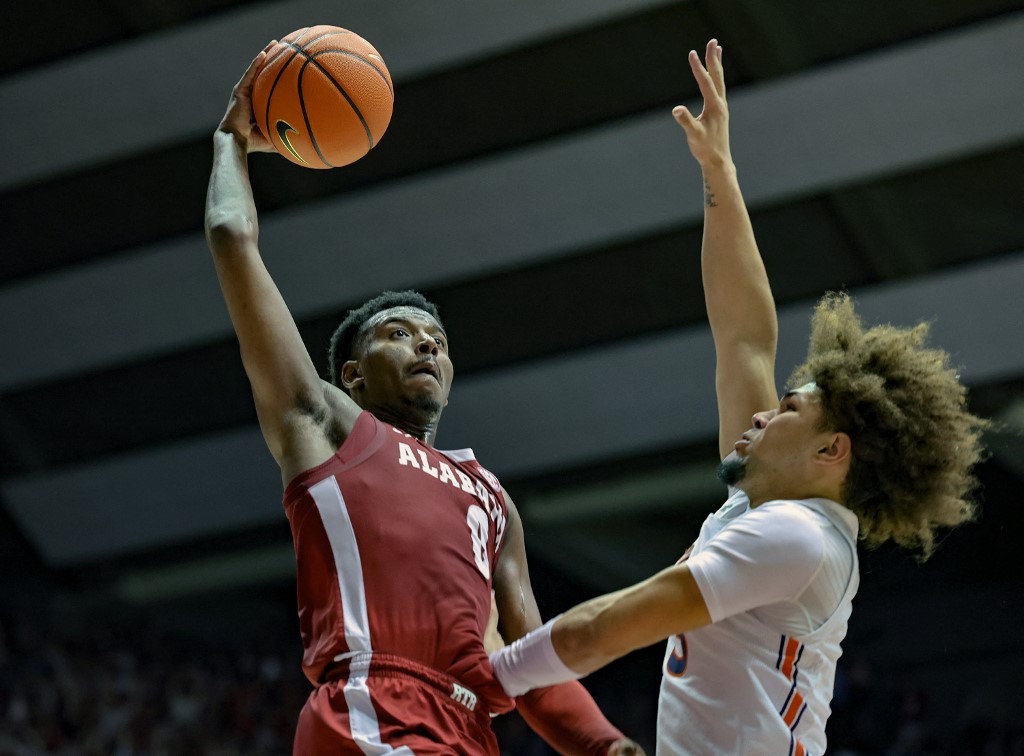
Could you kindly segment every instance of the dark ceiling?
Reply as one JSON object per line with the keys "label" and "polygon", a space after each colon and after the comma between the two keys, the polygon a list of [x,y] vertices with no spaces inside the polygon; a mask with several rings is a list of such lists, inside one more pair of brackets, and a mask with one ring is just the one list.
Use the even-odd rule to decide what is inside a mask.
{"label": "dark ceiling", "polygon": [[951,350],[973,392],[973,407],[1004,422],[983,473],[989,528],[1007,528],[999,501],[1017,496],[1024,479],[1019,431],[1024,425],[1024,352],[1019,335],[1024,277],[1024,12],[1007,0],[660,2],[656,0],[527,0],[505,4],[362,2],[339,6],[313,2],[103,0],[75,5],[47,0],[7,8],[9,35],[0,53],[0,104],[25,129],[5,151],[0,174],[0,319],[0,483],[3,589],[8,599],[29,583],[95,589],[132,602],[288,581],[293,567],[274,464],[262,447],[246,382],[201,233],[212,133],[235,80],[265,41],[314,22],[350,27],[377,45],[396,80],[396,110],[387,135],[369,156],[349,168],[314,173],[270,155],[251,159],[265,254],[321,370],[330,331],[346,310],[380,289],[417,286],[440,304],[459,376],[439,441],[445,447],[470,446],[510,487],[523,512],[533,557],[599,591],[673,562],[716,501],[713,370],[699,278],[701,182],[669,109],[696,96],[685,53],[715,35],[724,43],[736,160],[781,314],[780,382],[801,354],[810,305],[826,289],[849,288],[869,320],[934,321],[936,340]]}

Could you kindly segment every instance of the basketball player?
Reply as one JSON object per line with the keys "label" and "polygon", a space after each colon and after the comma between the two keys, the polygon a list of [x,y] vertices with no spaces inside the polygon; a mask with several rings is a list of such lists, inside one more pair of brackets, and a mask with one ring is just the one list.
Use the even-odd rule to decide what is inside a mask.
{"label": "basketball player", "polygon": [[706,49],[706,70],[694,51],[689,60],[705,102],[698,119],[679,106],[673,112],[704,175],[705,217],[702,263],[707,309],[717,354],[716,381],[720,426],[721,476],[731,489],[726,503],[706,520],[696,542],[676,565],[632,587],[583,603],[491,657],[499,678],[511,696],[535,686],[577,678],[634,649],[668,638],[659,704],[658,752],[666,754],[823,754],[836,665],[859,579],[856,538],[873,545],[891,540],[929,556],[937,527],[952,527],[972,517],[973,505],[966,499],[975,484],[970,470],[981,454],[980,433],[987,423],[964,410],[965,392],[941,351],[923,347],[927,326],[904,330],[886,326],[864,331],[846,295],[825,296],[814,312],[808,359],[792,376],[792,388],[777,402],[774,381],[777,322],[771,292],[739,188],[730,152],[721,47],[712,39]]}
{"label": "basketball player", "polygon": [[[227,111],[214,136],[214,159],[207,200],[206,231],[220,284],[238,338],[264,438],[282,473],[285,508],[294,538],[304,671],[315,687],[301,712],[294,745],[295,754],[498,754],[489,718],[514,706],[493,675],[483,643],[494,589],[504,638],[515,639],[541,624],[527,569],[521,522],[513,503],[494,476],[479,464],[470,450],[442,452],[431,445],[454,378],[447,335],[435,307],[416,292],[385,293],[350,313],[331,340],[331,383],[320,380],[292,318],[259,253],[257,217],[247,170],[247,152],[271,150],[252,122],[251,87],[266,51],[256,58],[233,90]],[[522,697],[517,704],[527,723],[563,753],[642,754],[642,750],[606,721],[582,686],[574,682]]]}

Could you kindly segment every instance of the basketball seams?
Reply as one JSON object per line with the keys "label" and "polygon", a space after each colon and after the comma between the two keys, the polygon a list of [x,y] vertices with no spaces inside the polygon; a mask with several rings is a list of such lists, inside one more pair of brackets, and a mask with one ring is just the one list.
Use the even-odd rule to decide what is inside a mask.
{"label": "basketball seams", "polygon": [[374,54],[369,57],[376,59],[384,69],[378,68],[376,64],[369,60],[361,58],[360,59],[376,71],[382,78],[387,86],[393,98],[394,98],[394,92],[389,72],[387,72],[386,65],[380,56]]}
{"label": "basketball seams", "polygon": [[[347,101],[360,121],[366,133],[370,150],[374,145],[374,137],[364,117],[359,108],[342,86],[325,67],[315,60],[317,56],[328,53],[343,53],[365,63],[362,59],[343,50],[323,50],[315,53],[309,59],[308,63],[312,63],[337,89]],[[370,66],[376,71],[376,67]]]}
{"label": "basketball seams", "polygon": [[[292,49],[310,59],[326,53],[338,53],[346,55],[372,68],[381,78],[387,87],[390,93],[394,96],[393,86],[387,74],[373,62],[357,53],[346,49],[336,49],[332,48],[316,51],[311,54],[308,52],[307,47],[317,41],[331,35],[329,34],[310,41],[304,46],[297,46],[294,42],[284,43]],[[376,57],[383,66],[383,59],[377,55]],[[280,56],[276,56],[273,60],[267,62],[267,66]]]}
{"label": "basketball seams", "polygon": [[[265,135],[268,139],[273,140],[273,133],[270,128],[270,124],[269,115],[274,92],[279,82],[287,69],[292,63],[301,50],[297,48],[295,54],[282,65],[275,78],[268,93],[264,121],[266,131]],[[301,70],[299,75],[301,78]]]}
{"label": "basketball seams", "polygon": [[[352,32],[347,30],[336,29],[323,34],[310,40],[297,49],[305,50],[309,46],[323,39],[325,39],[331,36],[348,35],[354,34]],[[293,45],[299,38],[293,40],[287,43]]]}
{"label": "basketball seams", "polygon": [[[394,97],[393,86],[387,75],[371,61],[350,50],[338,49],[317,50],[310,57],[306,49],[322,40],[332,36],[353,35],[354,33],[348,30],[338,29],[323,34],[304,43],[301,47],[296,45],[301,37],[286,43],[304,53],[311,58],[326,52],[336,52],[348,55],[373,68],[384,81],[390,92]],[[376,56],[382,65],[384,65],[383,59],[377,54]],[[308,31],[308,27],[303,32]]]}
{"label": "basketball seams", "polygon": [[375,71],[381,78],[387,87],[390,93],[394,96],[392,85],[385,73],[378,68],[374,63],[356,53],[349,50],[339,49],[326,49],[316,51],[311,57],[315,58],[320,55],[330,53],[337,53],[345,55],[354,59],[366,65]]}
{"label": "basketball seams", "polygon": [[348,35],[354,34],[348,30],[333,30],[311,39],[300,45],[302,37],[317,27],[305,27],[286,36],[298,35],[290,40],[286,38],[278,43],[282,47],[274,56],[265,61],[257,75],[257,80],[278,60],[290,50],[294,51],[293,57],[283,64],[268,94],[267,111],[264,121],[264,126],[269,137],[269,110],[273,92],[282,74],[297,54],[301,52],[308,58],[305,48],[321,40],[331,36]]}
{"label": "basketball seams", "polygon": [[[314,61],[307,55],[306,60],[303,64],[298,74],[298,96],[300,107],[309,139],[322,163],[329,168],[335,167],[326,160],[321,151],[308,116],[302,84],[302,78],[308,65]],[[317,68],[323,71],[322,67],[317,64]]]}
{"label": "basketball seams", "polygon": [[282,49],[264,63],[262,70],[269,66],[290,48],[297,49],[302,49],[295,46],[295,43],[301,40],[302,36],[311,29],[307,27],[292,34],[299,34],[294,40],[282,41],[278,42],[279,45],[283,45]]}

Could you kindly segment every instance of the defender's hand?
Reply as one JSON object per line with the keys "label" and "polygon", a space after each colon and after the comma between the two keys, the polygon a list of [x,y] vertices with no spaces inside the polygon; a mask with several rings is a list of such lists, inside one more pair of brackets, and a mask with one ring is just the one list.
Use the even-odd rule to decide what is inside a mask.
{"label": "defender's hand", "polygon": [[217,129],[232,134],[244,144],[247,152],[273,152],[274,148],[257,127],[252,106],[252,88],[256,75],[262,67],[268,52],[277,43],[274,39],[255,57],[232,91],[227,110]]}
{"label": "defender's hand", "polygon": [[689,148],[694,157],[702,167],[731,161],[728,128],[728,112],[722,60],[722,47],[713,39],[707,43],[705,59],[707,67],[703,66],[696,51],[689,52],[689,64],[704,100],[702,112],[696,119],[685,106],[676,106],[671,112],[685,132]]}

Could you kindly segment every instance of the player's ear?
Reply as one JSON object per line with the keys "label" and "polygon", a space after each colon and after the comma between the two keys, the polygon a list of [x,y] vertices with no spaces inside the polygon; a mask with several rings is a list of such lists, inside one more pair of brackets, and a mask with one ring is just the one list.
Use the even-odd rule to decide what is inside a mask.
{"label": "player's ear", "polygon": [[356,360],[348,360],[343,364],[341,376],[343,388],[350,392],[362,386],[365,380],[361,372],[359,364]]}
{"label": "player's ear", "polygon": [[826,436],[823,443],[818,450],[818,458],[820,462],[833,464],[843,462],[850,458],[852,451],[852,443],[848,434],[841,432],[836,432]]}

